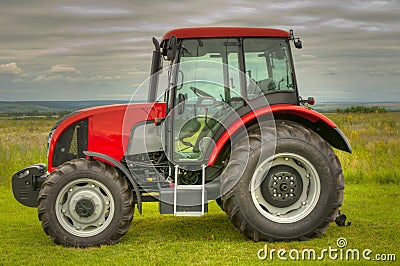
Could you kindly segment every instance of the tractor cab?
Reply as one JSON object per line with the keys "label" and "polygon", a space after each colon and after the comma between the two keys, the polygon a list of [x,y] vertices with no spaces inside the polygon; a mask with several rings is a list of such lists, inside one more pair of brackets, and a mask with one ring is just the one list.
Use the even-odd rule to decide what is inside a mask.
{"label": "tractor cab", "polygon": [[[269,29],[219,28],[201,28],[197,29],[179,29],[168,32],[163,37],[160,45],[154,40],[155,50],[153,54],[152,74],[149,95],[149,102],[160,101],[165,101],[167,105],[167,115],[164,126],[168,128],[165,132],[166,151],[170,161],[178,165],[199,169],[202,164],[207,164],[212,146],[219,136],[215,136],[219,129],[229,126],[231,120],[238,120],[241,113],[275,104],[286,104],[299,105],[299,99],[290,49],[290,41],[294,37],[285,31]],[[163,60],[170,65],[168,71],[169,79],[168,86],[162,87],[157,85],[159,72]]]}

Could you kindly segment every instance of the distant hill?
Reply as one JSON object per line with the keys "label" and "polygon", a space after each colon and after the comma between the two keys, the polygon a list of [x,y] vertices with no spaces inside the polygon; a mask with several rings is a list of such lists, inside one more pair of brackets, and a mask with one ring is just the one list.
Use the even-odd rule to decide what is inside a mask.
{"label": "distant hill", "polygon": [[0,113],[30,113],[34,112],[41,113],[47,113],[67,111],[74,111],[91,107],[115,104],[127,103],[127,101],[115,100],[94,100],[92,101],[16,101],[12,102],[8,101],[0,101]]}
{"label": "distant hill", "polygon": [[[55,113],[67,111],[74,111],[91,107],[98,106],[127,103],[127,101],[117,100],[94,100],[90,101],[12,101],[0,101],[0,114],[7,114],[11,113],[15,114],[34,113]],[[321,102],[317,102],[312,108],[317,111],[322,112],[336,112],[337,109],[345,109],[354,106],[361,106],[372,107],[377,106],[385,109],[389,111],[400,111],[400,102],[371,102],[367,103],[359,102],[329,102],[325,103]]]}

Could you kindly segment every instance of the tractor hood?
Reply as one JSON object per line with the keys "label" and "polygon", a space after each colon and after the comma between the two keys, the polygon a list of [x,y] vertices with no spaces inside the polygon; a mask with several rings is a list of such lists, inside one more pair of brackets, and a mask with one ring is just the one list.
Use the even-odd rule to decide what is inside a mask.
{"label": "tractor hood", "polygon": [[74,157],[78,158],[82,156],[82,151],[88,151],[95,152],[107,155],[118,161],[122,159],[128,144],[131,129],[138,123],[165,117],[166,109],[166,103],[148,103],[122,104],[96,107],[80,110],[60,120],[53,128],[49,138],[48,163],[48,168],[50,172],[60,165],[64,161],[62,157],[65,152],[65,161]]}

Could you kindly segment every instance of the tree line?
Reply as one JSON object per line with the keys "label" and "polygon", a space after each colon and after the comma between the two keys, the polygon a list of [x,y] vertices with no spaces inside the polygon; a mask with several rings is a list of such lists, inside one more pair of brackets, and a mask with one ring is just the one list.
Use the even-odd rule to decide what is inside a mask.
{"label": "tree line", "polygon": [[353,106],[343,109],[336,109],[337,113],[387,113],[388,111],[387,109],[377,106],[368,107],[366,106]]}
{"label": "tree line", "polygon": [[64,111],[44,112],[40,112],[36,110],[35,111],[19,112],[6,112],[0,113],[0,117],[8,117],[17,119],[30,118],[52,118],[56,117],[60,118],[71,113],[71,111],[64,110]]}

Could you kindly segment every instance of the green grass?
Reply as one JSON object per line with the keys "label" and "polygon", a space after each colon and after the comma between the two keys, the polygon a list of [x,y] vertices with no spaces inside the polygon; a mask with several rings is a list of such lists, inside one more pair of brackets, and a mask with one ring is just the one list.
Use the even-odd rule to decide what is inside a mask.
{"label": "green grass", "polygon": [[[86,249],[63,248],[55,245],[43,231],[37,218],[37,209],[21,206],[13,198],[10,186],[10,178],[14,172],[33,163],[46,162],[46,143],[48,132],[56,120],[36,120],[28,121],[0,120],[0,265],[78,265],[131,265],[219,264],[234,264],[263,265],[270,264],[271,260],[259,261],[256,252],[266,244],[269,248],[300,249],[314,248],[318,252],[330,246],[336,249],[336,240],[340,237],[346,237],[348,244],[347,248],[370,249],[375,253],[395,253],[399,259],[400,211],[399,207],[400,193],[400,139],[400,113],[386,114],[328,114],[330,118],[337,123],[349,138],[354,150],[352,155],[337,151],[345,172],[346,183],[345,198],[342,210],[353,223],[350,227],[337,227],[334,223],[322,237],[304,242],[278,243],[255,243],[242,237],[215,203],[211,203],[209,213],[200,218],[164,216],[158,214],[158,207],[156,203],[145,203],[143,215],[136,214],[130,230],[118,245]],[[389,262],[384,263],[360,261],[360,265],[384,265]],[[280,261],[275,257],[273,263],[286,266],[288,262]],[[322,264],[329,264],[333,261],[326,259]],[[297,262],[304,265],[308,262]],[[354,261],[346,263],[352,265]]]}
{"label": "green grass", "polygon": [[353,148],[353,154],[338,151],[337,153],[342,164],[347,183],[355,183],[362,184],[366,183],[389,184],[389,183],[400,184],[400,161],[399,157],[400,151],[400,113],[397,112],[382,114],[328,114],[327,116],[337,124],[348,138]]}
{"label": "green grass", "polygon": [[10,186],[11,182],[11,177],[15,171],[39,162],[47,163],[46,152],[46,144],[48,135],[52,127],[56,121],[55,119],[45,119],[41,120],[36,119],[28,120],[8,120],[4,119],[0,121],[0,185],[6,186]]}
{"label": "green grass", "polygon": [[[270,260],[260,261],[257,257],[257,251],[266,244],[269,248],[297,249],[314,248],[318,252],[330,246],[337,249],[336,240],[340,237],[346,237],[348,244],[347,248],[363,250],[367,248],[371,249],[374,253],[394,253],[399,257],[400,212],[398,205],[400,198],[400,186],[386,185],[377,186],[371,185],[357,185],[349,185],[346,189],[346,196],[343,211],[353,223],[350,227],[338,227],[334,223],[323,237],[304,242],[278,243],[256,243],[246,239],[236,232],[228,219],[215,203],[210,204],[210,212],[203,217],[184,217],[162,216],[158,214],[158,208],[156,203],[145,203],[143,216],[135,215],[131,228],[119,244],[112,246],[102,246],[98,248],[76,249],[57,246],[44,233],[37,218],[36,208],[27,208],[17,203],[12,197],[10,188],[0,187],[0,226],[1,230],[0,253],[0,264],[29,265],[27,264],[68,265],[137,265],[216,264],[223,265],[228,264],[266,265]],[[275,256],[274,263],[279,262]],[[326,258],[325,263],[332,262]],[[366,260],[359,263],[365,264]],[[285,261],[280,264],[286,265]]]}

